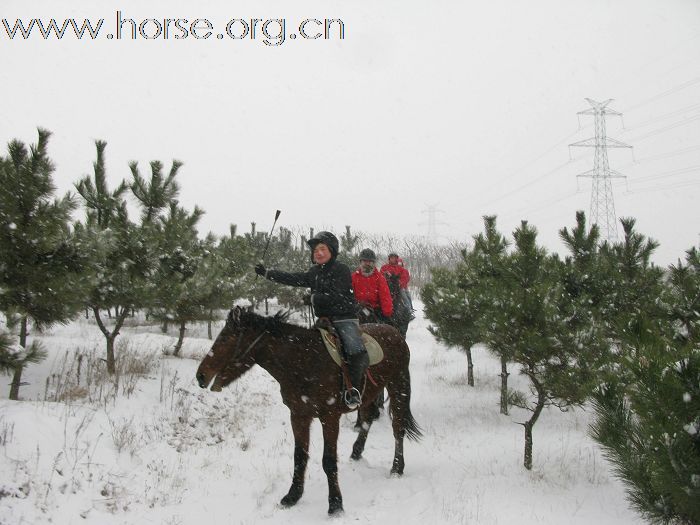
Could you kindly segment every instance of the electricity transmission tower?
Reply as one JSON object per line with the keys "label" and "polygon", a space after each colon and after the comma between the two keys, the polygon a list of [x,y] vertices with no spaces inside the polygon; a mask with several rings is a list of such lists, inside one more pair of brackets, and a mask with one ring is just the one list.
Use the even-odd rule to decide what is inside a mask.
{"label": "electricity transmission tower", "polygon": [[612,115],[621,116],[622,114],[606,107],[613,99],[600,102],[585,98],[592,108],[577,113],[580,115],[594,115],[595,137],[569,144],[569,147],[595,147],[594,168],[577,176],[592,178],[592,188],[590,210],[590,218],[591,224],[597,224],[602,234],[609,241],[613,242],[617,240],[617,224],[611,180],[613,178],[626,178],[622,174],[610,169],[608,161],[607,148],[631,148],[632,146],[606,136],[605,115]]}
{"label": "electricity transmission tower", "polygon": [[[437,205],[428,205],[427,210],[423,210],[422,213],[428,213],[428,220],[427,224],[428,228],[426,239],[429,243],[435,244],[438,238],[437,227],[438,222],[436,219],[436,214],[443,211],[437,208]],[[424,225],[427,223],[420,223],[420,225]],[[441,222],[440,224],[446,224]]]}

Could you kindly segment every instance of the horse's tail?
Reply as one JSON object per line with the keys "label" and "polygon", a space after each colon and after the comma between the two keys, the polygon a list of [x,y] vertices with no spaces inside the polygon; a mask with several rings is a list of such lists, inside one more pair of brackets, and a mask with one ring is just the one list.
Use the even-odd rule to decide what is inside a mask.
{"label": "horse's tail", "polygon": [[395,410],[392,410],[392,418],[398,418],[399,423],[407,438],[418,442],[423,435],[420,428],[414,418],[410,409],[411,389],[410,374],[407,365],[399,374],[399,382],[397,390],[393,394],[391,401],[395,406]]}

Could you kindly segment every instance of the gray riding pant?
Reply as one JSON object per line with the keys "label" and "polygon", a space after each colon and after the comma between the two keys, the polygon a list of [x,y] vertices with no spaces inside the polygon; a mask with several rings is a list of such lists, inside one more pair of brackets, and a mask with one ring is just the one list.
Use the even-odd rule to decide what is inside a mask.
{"label": "gray riding pant", "polygon": [[344,351],[344,353],[348,356],[360,354],[366,351],[362,338],[359,326],[359,323],[357,319],[332,320],[332,323],[341,339]]}

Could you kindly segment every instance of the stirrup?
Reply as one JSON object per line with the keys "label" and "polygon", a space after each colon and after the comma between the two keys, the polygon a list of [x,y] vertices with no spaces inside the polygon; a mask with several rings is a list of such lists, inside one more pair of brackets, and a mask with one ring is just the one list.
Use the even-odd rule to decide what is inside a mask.
{"label": "stirrup", "polygon": [[343,399],[347,407],[353,410],[357,409],[361,404],[361,395],[358,389],[353,387],[349,390],[345,390],[343,394]]}

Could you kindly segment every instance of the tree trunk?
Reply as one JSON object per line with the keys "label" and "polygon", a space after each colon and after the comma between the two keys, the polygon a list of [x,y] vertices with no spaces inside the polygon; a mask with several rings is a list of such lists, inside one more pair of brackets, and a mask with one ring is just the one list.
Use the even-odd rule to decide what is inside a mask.
{"label": "tree trunk", "polygon": [[173,355],[176,357],[180,355],[180,350],[181,350],[185,334],[186,326],[186,321],[181,319],[179,330],[179,337],[174,349]]}
{"label": "tree trunk", "polygon": [[[19,393],[19,389],[21,385],[21,378],[24,366],[20,365],[15,368],[13,376],[9,397],[10,400],[18,400]],[[26,345],[28,332],[27,327],[27,318],[25,315],[21,320],[20,326],[19,343],[22,348],[26,350]]]}
{"label": "tree trunk", "polygon": [[107,370],[110,375],[114,374],[116,370],[115,361],[115,356],[114,347],[115,335],[110,334],[106,339],[107,365]]}
{"label": "tree trunk", "polygon": [[474,387],[474,373],[473,371],[474,367],[472,358],[471,347],[470,347],[466,349],[466,350],[468,366],[468,385]]}
{"label": "tree trunk", "polygon": [[526,469],[532,470],[533,448],[533,438],[532,431],[535,424],[538,419],[545,404],[546,398],[545,391],[543,385],[538,381],[534,375],[527,373],[537,393],[537,402],[531,418],[523,424],[525,429],[524,465]]}
{"label": "tree trunk", "polygon": [[268,298],[266,297],[264,301],[265,305],[265,314],[266,316],[269,315],[269,309]]}
{"label": "tree trunk", "polygon": [[533,445],[532,430],[532,426],[529,421],[524,424],[525,434],[524,459],[524,465],[526,469],[531,470],[532,468],[532,453]]}
{"label": "tree trunk", "polygon": [[213,340],[212,330],[213,310],[210,310],[209,314],[209,318],[207,323],[208,335],[209,340]]}
{"label": "tree trunk", "polygon": [[118,308],[115,308],[115,315],[118,312],[114,329],[110,332],[104,324],[100,316],[100,311],[98,307],[93,306],[93,312],[98,326],[102,332],[106,339],[107,359],[107,370],[110,375],[114,374],[116,370],[115,361],[114,342],[123,324],[128,312],[128,308],[123,308],[120,313]]}
{"label": "tree trunk", "polygon": [[501,379],[500,402],[500,413],[508,416],[508,378],[509,374],[507,370],[507,361],[505,358],[501,358],[501,373],[500,375]]}
{"label": "tree trunk", "polygon": [[166,334],[168,329],[168,321],[163,321],[162,325],[161,326],[161,332],[164,334]]}

